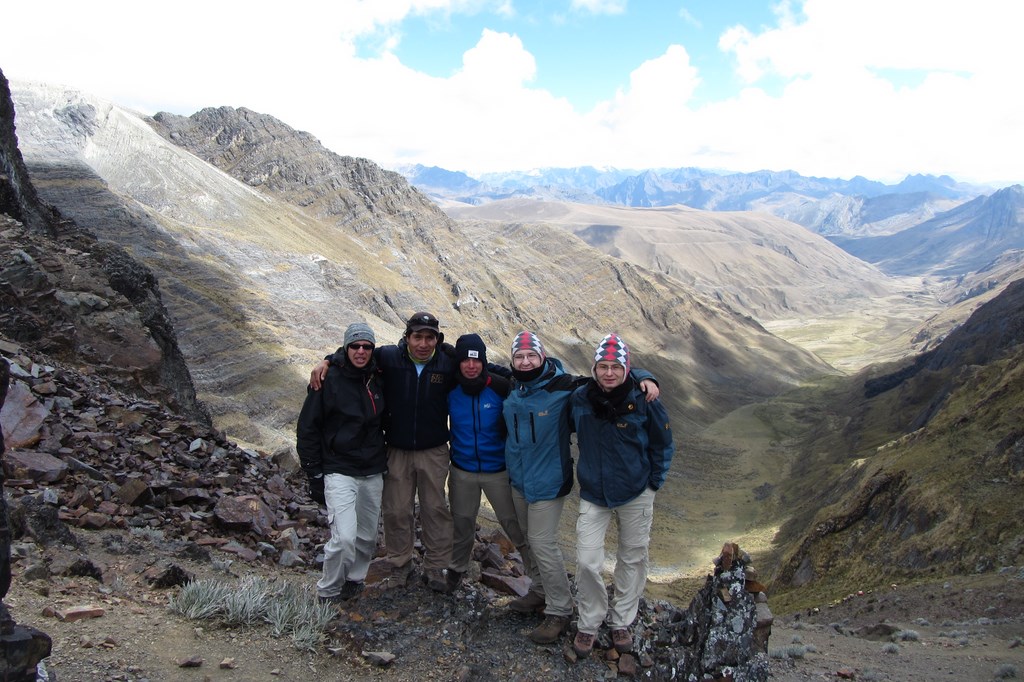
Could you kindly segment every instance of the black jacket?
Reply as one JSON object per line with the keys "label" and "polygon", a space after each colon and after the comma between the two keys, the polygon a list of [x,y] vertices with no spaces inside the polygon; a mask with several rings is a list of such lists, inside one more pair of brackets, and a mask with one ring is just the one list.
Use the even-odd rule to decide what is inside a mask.
{"label": "black jacket", "polygon": [[386,407],[379,376],[373,360],[362,371],[346,362],[345,353],[332,356],[328,373],[319,392],[309,388],[297,424],[297,450],[302,468],[309,475],[337,473],[352,476],[365,476],[385,472],[388,466],[382,425]]}
{"label": "black jacket", "polygon": [[409,355],[406,341],[402,339],[398,344],[380,347],[373,353],[381,375],[383,390],[387,403],[385,433],[388,446],[406,450],[423,450],[448,443],[448,391],[454,386],[458,363],[439,347],[419,374]]}

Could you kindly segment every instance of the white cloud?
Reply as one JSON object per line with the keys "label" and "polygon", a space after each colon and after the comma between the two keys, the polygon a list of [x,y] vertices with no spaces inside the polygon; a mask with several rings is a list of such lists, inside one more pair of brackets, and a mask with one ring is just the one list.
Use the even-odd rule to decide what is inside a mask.
{"label": "white cloud", "polygon": [[627,0],[571,0],[571,9],[577,11],[583,11],[595,14],[621,14],[626,11]]}
{"label": "white cloud", "polygon": [[[1024,2],[976,0],[968,5],[944,0],[811,0],[781,5],[775,27],[732,27],[719,40],[748,86],[731,98],[699,106],[692,97],[702,78],[684,45],[667,46],[660,56],[635,66],[627,88],[612,92],[591,111],[575,111],[566,99],[536,87],[538,65],[528,44],[510,33],[487,29],[463,56],[462,69],[445,79],[408,69],[391,51],[402,37],[402,21],[411,16],[515,9],[509,0],[356,0],[301,4],[286,11],[274,2],[238,4],[182,0],[172,6],[130,2],[106,3],[104,12],[82,2],[47,2],[44,22],[38,2],[13,2],[4,8],[6,36],[0,46],[0,66],[8,77],[67,84],[149,113],[165,110],[188,114],[207,106],[246,106],[310,132],[338,153],[368,157],[385,165],[416,162],[475,172],[555,165],[700,166],[740,170],[793,169],[805,174],[897,180],[909,173],[948,173],[962,180],[1024,182],[1024,108],[1016,91],[1024,45],[1015,33],[1024,22]],[[614,12],[626,3],[576,0],[575,10]],[[358,58],[354,39],[377,39],[381,51],[373,58]]]}

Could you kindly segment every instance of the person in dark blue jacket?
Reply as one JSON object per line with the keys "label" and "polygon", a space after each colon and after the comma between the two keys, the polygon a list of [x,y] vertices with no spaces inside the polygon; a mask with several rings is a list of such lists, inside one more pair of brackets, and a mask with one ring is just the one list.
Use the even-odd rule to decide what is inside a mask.
{"label": "person in dark blue jacket", "polygon": [[318,597],[331,602],[352,598],[362,588],[376,545],[381,506],[384,473],[387,469],[387,457],[382,426],[385,404],[373,356],[375,337],[369,325],[354,322],[345,330],[343,352],[334,355],[320,391],[309,388],[297,422],[296,445],[301,465],[308,477],[311,498],[326,506],[331,536],[324,548],[323,575],[317,585]]}
{"label": "person in dark blue jacket", "polygon": [[[568,411],[570,395],[588,378],[566,374],[559,359],[548,356],[537,334],[523,330],[514,339],[511,350],[513,381],[512,390],[503,407],[508,434],[505,453],[519,526],[525,531],[540,580],[535,581],[527,597],[529,608],[542,609],[546,618],[527,635],[535,643],[548,644],[556,641],[569,625],[573,610],[572,594],[557,535],[565,499],[573,485],[573,474],[570,444],[572,426]],[[658,397],[658,387],[650,373],[637,370],[649,400]]]}
{"label": "person in dark blue jacket", "polygon": [[[648,555],[655,492],[663,486],[673,455],[673,441],[667,413],[658,400],[647,402],[639,386],[630,375],[630,351],[625,342],[615,333],[606,336],[597,347],[592,378],[572,394],[570,408],[579,446],[577,473],[580,491],[580,503],[577,521],[577,574],[578,631],[573,647],[579,656],[589,656],[600,627],[607,617],[614,648],[621,653],[629,652],[634,645],[629,629],[637,614],[639,601],[646,586]],[[613,579],[614,591],[609,610],[608,593],[602,575],[605,558],[605,537],[613,515],[618,522],[618,545]]]}
{"label": "person in dark blue jacket", "polygon": [[[455,589],[469,569],[482,493],[486,497],[503,531],[519,551],[528,574],[532,580],[539,580],[526,538],[518,523],[512,497],[505,457],[506,430],[501,408],[511,388],[508,379],[489,372],[485,344],[478,334],[465,334],[456,341],[454,352],[458,367],[455,387],[448,394],[451,461],[448,480],[448,491],[454,529],[452,560],[447,572],[449,589]],[[521,598],[513,601],[510,607],[515,609]]]}

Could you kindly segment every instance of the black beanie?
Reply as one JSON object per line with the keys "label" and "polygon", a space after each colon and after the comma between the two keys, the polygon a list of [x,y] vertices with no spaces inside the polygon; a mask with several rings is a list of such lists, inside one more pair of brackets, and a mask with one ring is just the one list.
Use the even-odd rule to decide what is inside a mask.
{"label": "black beanie", "polygon": [[478,334],[466,334],[459,337],[456,343],[455,349],[456,359],[460,362],[466,359],[479,359],[486,368],[487,362],[485,344]]}

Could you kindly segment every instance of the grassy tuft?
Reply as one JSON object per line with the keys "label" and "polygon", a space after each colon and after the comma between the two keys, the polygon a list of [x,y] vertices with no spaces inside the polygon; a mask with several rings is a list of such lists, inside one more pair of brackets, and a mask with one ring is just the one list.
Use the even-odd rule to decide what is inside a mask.
{"label": "grassy tuft", "polygon": [[274,637],[291,636],[296,649],[314,651],[323,642],[325,628],[338,612],[333,605],[320,602],[314,590],[287,582],[250,576],[231,583],[221,580],[206,580],[189,582],[168,604],[171,611],[192,620],[219,618],[224,625],[236,627],[254,627],[262,623],[268,623]]}

